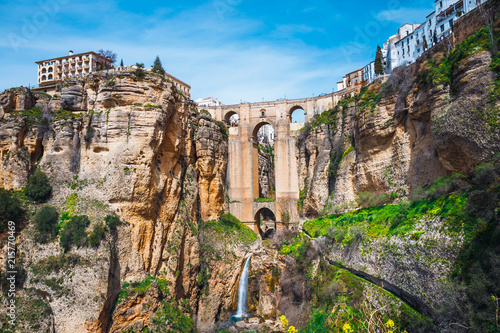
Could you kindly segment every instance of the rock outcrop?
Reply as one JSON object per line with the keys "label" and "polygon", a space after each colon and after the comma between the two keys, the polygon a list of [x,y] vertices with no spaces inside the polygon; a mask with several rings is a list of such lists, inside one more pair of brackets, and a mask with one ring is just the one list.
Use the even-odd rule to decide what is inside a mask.
{"label": "rock outcrop", "polygon": [[[52,300],[50,306],[54,314],[56,332],[104,332],[113,325],[112,308],[123,282],[141,280],[148,274],[155,276],[161,272],[173,284],[172,291],[176,299],[187,298],[195,312],[198,307],[198,280],[200,247],[197,235],[197,219],[216,220],[225,207],[225,177],[227,161],[227,144],[218,125],[209,117],[198,114],[196,108],[175,91],[172,83],[159,77],[148,75],[141,80],[132,73],[123,72],[110,75],[100,74],[90,76],[85,80],[74,81],[61,91],[61,97],[50,99],[42,95],[34,95],[27,89],[10,90],[1,95],[0,153],[3,162],[0,171],[0,182],[5,189],[19,189],[26,185],[29,176],[37,166],[47,174],[53,187],[53,197],[49,203],[63,210],[70,195],[75,194],[83,200],[101,202],[109,212],[117,212],[125,225],[120,228],[116,237],[109,236],[108,245],[103,245],[96,251],[77,250],[83,260],[98,260],[97,266],[86,269],[92,277],[85,275],[74,276],[72,282],[64,280],[68,295],[78,295],[77,299],[95,299],[92,304],[81,303],[82,307]],[[41,245],[43,251],[32,251],[33,242],[26,242],[22,251],[28,254],[26,260],[35,264],[42,262],[59,251],[57,244]],[[81,208],[80,212],[92,217],[94,207]],[[64,304],[69,313],[57,304]],[[80,283],[85,283],[85,287],[78,287]]]}

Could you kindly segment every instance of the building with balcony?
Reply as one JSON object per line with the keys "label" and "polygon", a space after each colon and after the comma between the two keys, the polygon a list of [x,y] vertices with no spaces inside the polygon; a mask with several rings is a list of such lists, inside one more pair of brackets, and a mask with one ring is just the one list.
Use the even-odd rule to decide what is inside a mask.
{"label": "building with balcony", "polygon": [[70,51],[68,56],[49,59],[36,62],[38,66],[38,83],[39,87],[33,90],[44,92],[51,94],[55,93],[57,84],[65,80],[66,79],[84,77],[90,73],[112,67],[110,60],[94,52],[89,52],[77,54],[73,54],[73,51]]}

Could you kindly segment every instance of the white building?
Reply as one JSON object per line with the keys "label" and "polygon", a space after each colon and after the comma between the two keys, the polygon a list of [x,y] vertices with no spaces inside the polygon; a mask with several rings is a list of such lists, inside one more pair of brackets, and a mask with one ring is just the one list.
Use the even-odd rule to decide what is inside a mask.
{"label": "white building", "polygon": [[435,11],[431,13],[426,17],[426,21],[418,27],[411,33],[397,42],[395,46],[397,57],[396,64],[393,68],[403,65],[412,63],[422,55],[427,49],[431,48],[444,39],[452,34],[454,23],[463,15],[476,8],[480,3],[484,3],[486,0],[435,0]]}
{"label": "white building", "polygon": [[199,106],[206,107],[219,106],[223,105],[221,102],[214,98],[210,97],[208,98],[203,99],[201,98],[198,99],[194,102]]}
{"label": "white building", "polygon": [[364,84],[368,84],[372,83],[377,76],[375,73],[375,61],[373,61],[364,67],[363,68],[363,78]]}
{"label": "white building", "polygon": [[388,38],[388,39],[384,44],[384,50],[386,50],[385,67],[385,74],[391,74],[393,69],[401,65],[398,55],[397,43],[411,35],[415,30],[421,26],[420,24],[411,24],[407,23],[398,28],[398,33]]}

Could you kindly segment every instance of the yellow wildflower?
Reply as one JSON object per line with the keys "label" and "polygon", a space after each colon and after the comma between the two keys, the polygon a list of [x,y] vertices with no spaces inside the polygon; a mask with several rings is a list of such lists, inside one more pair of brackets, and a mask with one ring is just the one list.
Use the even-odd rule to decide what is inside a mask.
{"label": "yellow wildflower", "polygon": [[352,333],[353,331],[351,327],[347,322],[342,328],[343,330],[343,332],[348,333]]}
{"label": "yellow wildflower", "polygon": [[290,326],[288,330],[288,333],[298,333],[298,332],[294,326]]}
{"label": "yellow wildflower", "polygon": [[280,319],[284,327],[286,328],[288,325],[289,324],[287,319],[286,316],[282,315],[281,317],[280,315]]}
{"label": "yellow wildflower", "polygon": [[395,325],[393,320],[389,319],[386,324],[387,329],[388,328],[392,328],[390,329],[394,328]]}

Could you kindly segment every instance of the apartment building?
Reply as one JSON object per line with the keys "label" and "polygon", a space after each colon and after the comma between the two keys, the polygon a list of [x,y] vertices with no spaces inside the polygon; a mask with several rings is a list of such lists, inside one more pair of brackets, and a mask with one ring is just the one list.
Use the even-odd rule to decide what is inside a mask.
{"label": "apartment building", "polygon": [[110,60],[94,52],[89,52],[74,54],[71,50],[67,56],[49,59],[36,62],[38,66],[38,81],[39,88],[35,89],[36,90],[51,93],[55,93],[57,83],[61,82],[68,78],[74,78],[83,77],[93,72],[108,68],[112,65]]}

